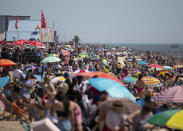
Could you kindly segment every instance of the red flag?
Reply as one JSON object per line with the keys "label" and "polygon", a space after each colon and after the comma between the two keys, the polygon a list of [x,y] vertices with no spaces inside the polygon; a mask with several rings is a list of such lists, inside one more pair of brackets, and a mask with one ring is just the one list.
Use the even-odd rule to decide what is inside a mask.
{"label": "red flag", "polygon": [[16,19],[15,28],[18,29],[18,23],[20,19],[18,18],[20,17],[16,17]]}
{"label": "red flag", "polygon": [[46,28],[46,21],[42,10],[41,12],[41,28]]}

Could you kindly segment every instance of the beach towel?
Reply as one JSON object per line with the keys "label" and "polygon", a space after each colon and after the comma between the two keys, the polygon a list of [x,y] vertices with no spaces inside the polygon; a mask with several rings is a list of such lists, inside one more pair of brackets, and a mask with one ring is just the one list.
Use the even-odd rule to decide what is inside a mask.
{"label": "beach towel", "polygon": [[31,123],[30,126],[33,131],[61,131],[55,126],[57,125],[55,125],[47,118],[45,119]]}

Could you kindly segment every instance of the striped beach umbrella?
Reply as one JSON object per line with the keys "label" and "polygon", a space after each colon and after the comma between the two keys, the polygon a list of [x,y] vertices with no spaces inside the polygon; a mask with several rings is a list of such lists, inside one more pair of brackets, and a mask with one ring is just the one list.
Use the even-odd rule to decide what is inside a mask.
{"label": "striped beach umbrella", "polygon": [[156,85],[160,83],[160,80],[156,79],[158,78],[152,77],[143,77],[142,80],[144,81],[146,85],[151,86],[151,87]]}
{"label": "striped beach umbrella", "polygon": [[176,86],[168,88],[163,91],[160,92],[155,98],[156,101],[167,102],[182,103],[183,103],[183,94],[182,96],[183,92],[183,86]]}

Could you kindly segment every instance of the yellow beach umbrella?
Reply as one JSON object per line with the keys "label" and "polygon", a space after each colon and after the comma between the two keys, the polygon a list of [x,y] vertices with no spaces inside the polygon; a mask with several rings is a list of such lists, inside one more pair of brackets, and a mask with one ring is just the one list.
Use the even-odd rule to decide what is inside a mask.
{"label": "yellow beach umbrella", "polygon": [[178,112],[171,117],[171,120],[170,118],[166,124],[167,127],[174,129],[179,129],[183,130],[183,110],[182,110]]}
{"label": "yellow beach umbrella", "polygon": [[156,114],[148,119],[147,122],[151,124],[155,124],[153,125],[164,127],[164,126],[174,129],[183,130],[183,110],[178,109],[174,110],[170,109],[171,110],[167,110]]}
{"label": "yellow beach umbrella", "polygon": [[167,71],[161,71],[158,75],[158,76],[162,75],[164,77],[166,73],[170,73]]}
{"label": "yellow beach umbrella", "polygon": [[67,48],[71,48],[71,45],[66,45]]}

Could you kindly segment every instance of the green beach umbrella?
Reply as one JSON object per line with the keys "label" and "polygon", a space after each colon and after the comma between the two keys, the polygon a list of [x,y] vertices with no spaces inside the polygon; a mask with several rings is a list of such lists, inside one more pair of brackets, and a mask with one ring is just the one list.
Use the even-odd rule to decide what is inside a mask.
{"label": "green beach umbrella", "polygon": [[180,111],[181,110],[166,110],[168,111],[161,112],[153,116],[147,120],[148,123],[160,126],[162,127],[167,125],[165,124],[170,120],[172,116],[176,114],[176,113]]}
{"label": "green beach umbrella", "polygon": [[83,52],[78,55],[82,58],[87,58],[88,56],[89,55],[85,52]]}
{"label": "green beach umbrella", "polygon": [[24,48],[34,48],[36,47],[32,46],[25,45]]}
{"label": "green beach umbrella", "polygon": [[45,58],[40,62],[44,63],[48,63],[59,62],[60,60],[58,57],[50,56]]}

